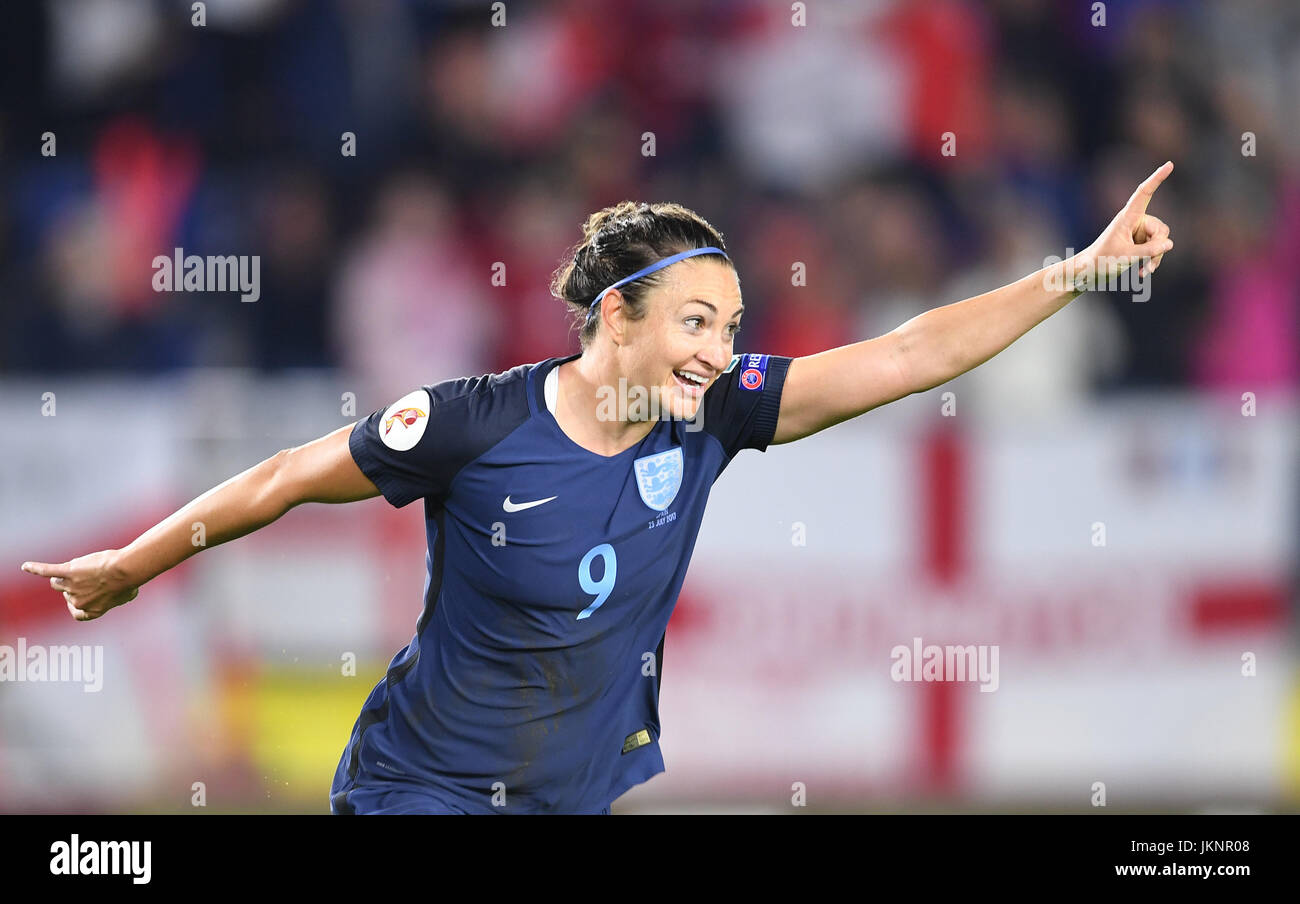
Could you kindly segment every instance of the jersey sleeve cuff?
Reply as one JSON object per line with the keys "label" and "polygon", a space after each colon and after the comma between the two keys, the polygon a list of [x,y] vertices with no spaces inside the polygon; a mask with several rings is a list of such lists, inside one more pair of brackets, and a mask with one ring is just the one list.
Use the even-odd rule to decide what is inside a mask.
{"label": "jersey sleeve cuff", "polygon": [[371,480],[390,504],[397,508],[403,507],[418,497],[411,494],[382,464],[369,450],[365,444],[365,430],[369,419],[362,419],[355,424],[349,436],[349,449],[354,461],[366,477]]}
{"label": "jersey sleeve cuff", "polygon": [[755,416],[753,447],[764,452],[774,437],[779,417],[780,405],[784,382],[791,359],[787,357],[779,357],[773,356],[770,360],[767,375],[768,385],[763,392]]}

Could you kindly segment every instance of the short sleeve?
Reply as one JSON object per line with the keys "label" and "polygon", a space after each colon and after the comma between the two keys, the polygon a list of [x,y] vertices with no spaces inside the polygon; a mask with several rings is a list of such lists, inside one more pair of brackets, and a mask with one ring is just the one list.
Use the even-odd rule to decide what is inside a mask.
{"label": "short sleeve", "polygon": [[784,382],[791,358],[787,357],[751,353],[734,356],[727,369],[708,390],[697,418],[703,418],[700,428],[716,438],[722,445],[725,455],[723,467],[742,449],[765,450],[775,434]]}
{"label": "short sleeve", "polygon": [[401,507],[419,498],[444,496],[459,466],[454,439],[464,433],[464,421],[468,415],[468,396],[463,390],[464,379],[419,388],[356,423],[349,438],[349,447],[356,464],[394,507]]}

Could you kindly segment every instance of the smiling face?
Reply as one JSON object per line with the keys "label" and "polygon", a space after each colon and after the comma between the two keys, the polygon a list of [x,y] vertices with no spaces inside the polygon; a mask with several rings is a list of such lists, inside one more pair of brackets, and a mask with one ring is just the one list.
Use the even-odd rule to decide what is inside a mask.
{"label": "smiling face", "polygon": [[729,264],[715,257],[703,256],[683,260],[662,270],[662,282],[646,294],[646,316],[640,321],[626,321],[625,341],[620,350],[622,370],[630,386],[640,386],[659,398],[659,415],[687,419],[695,416],[705,392],[731,361],[734,335],[739,329],[743,308],[737,274]]}

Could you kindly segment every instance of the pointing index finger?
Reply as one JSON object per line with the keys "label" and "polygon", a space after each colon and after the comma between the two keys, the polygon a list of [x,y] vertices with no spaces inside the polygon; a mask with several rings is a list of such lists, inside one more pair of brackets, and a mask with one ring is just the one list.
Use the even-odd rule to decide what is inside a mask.
{"label": "pointing index finger", "polygon": [[1128,207],[1136,212],[1138,216],[1143,215],[1150,200],[1155,191],[1168,175],[1172,172],[1173,166],[1172,161],[1167,161],[1159,167],[1145,180],[1139,185],[1130,199]]}
{"label": "pointing index finger", "polygon": [[22,570],[30,574],[43,577],[68,577],[68,572],[64,563],[63,565],[28,561],[23,563]]}

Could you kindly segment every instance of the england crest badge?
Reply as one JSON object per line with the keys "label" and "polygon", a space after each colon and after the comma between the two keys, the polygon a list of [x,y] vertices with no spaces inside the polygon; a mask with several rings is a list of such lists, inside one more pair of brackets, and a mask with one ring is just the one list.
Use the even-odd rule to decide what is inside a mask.
{"label": "england crest badge", "polygon": [[683,459],[682,450],[680,446],[663,452],[634,460],[634,470],[640,495],[647,506],[656,511],[663,511],[669,507],[675,498],[681,486],[683,474]]}

